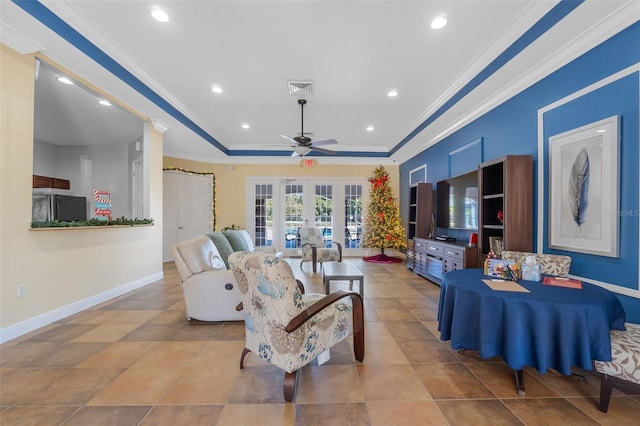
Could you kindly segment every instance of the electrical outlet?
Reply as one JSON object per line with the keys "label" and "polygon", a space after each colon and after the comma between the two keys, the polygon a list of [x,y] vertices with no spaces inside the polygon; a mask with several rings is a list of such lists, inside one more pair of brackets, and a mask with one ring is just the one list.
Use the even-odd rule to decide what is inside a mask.
{"label": "electrical outlet", "polygon": [[26,285],[24,284],[19,284],[17,287],[17,297],[22,297],[26,296]]}

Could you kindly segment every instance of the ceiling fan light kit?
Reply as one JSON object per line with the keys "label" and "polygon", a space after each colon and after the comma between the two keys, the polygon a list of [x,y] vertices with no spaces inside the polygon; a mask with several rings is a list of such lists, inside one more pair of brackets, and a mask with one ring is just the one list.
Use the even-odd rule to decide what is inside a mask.
{"label": "ceiling fan light kit", "polygon": [[311,151],[316,151],[331,155],[336,153],[334,151],[319,147],[321,146],[339,143],[334,139],[330,139],[318,141],[314,141],[309,137],[305,135],[304,128],[304,105],[308,102],[304,99],[298,99],[298,103],[301,108],[301,130],[298,136],[292,138],[285,135],[280,136],[295,144],[292,147],[294,152],[291,156],[303,156],[307,154]]}

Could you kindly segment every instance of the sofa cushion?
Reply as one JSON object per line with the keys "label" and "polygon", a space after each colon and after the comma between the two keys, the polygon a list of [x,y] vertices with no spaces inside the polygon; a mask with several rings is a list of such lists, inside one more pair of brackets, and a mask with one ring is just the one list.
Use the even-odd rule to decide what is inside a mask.
{"label": "sofa cushion", "polygon": [[229,267],[228,260],[229,255],[234,252],[234,250],[228,240],[222,232],[217,231],[207,234],[210,239],[215,245],[217,249],[227,268]]}
{"label": "sofa cushion", "polygon": [[226,270],[227,268],[216,247],[209,238],[205,236],[202,236],[181,242],[177,245],[177,249],[184,262],[193,274],[195,274],[210,270]]}
{"label": "sofa cushion", "polygon": [[247,229],[240,229],[236,231],[242,238],[245,242],[245,243],[248,248],[248,250],[243,250],[246,251],[254,251],[255,249],[254,243]]}
{"label": "sofa cushion", "polygon": [[252,251],[242,236],[238,231],[234,230],[226,230],[222,232],[228,240],[232,247],[234,251]]}

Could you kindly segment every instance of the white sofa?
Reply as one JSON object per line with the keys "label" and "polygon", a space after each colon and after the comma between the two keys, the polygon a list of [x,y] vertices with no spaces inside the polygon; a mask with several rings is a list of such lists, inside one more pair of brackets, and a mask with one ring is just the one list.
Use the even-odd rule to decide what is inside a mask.
{"label": "white sofa", "polygon": [[180,243],[172,247],[172,254],[182,281],[183,292],[186,308],[186,318],[204,321],[223,321],[244,320],[244,312],[236,310],[241,301],[241,296],[232,273],[227,268],[225,263],[213,242],[206,234]]}
{"label": "white sofa", "polygon": [[280,257],[281,253],[273,246],[255,247],[247,230],[229,230],[222,232],[215,232],[183,241],[172,247],[172,254],[181,278],[187,318],[205,321],[223,321],[244,320],[244,312],[236,310],[241,301],[241,296],[234,277],[228,267],[227,257],[234,251],[261,251]]}

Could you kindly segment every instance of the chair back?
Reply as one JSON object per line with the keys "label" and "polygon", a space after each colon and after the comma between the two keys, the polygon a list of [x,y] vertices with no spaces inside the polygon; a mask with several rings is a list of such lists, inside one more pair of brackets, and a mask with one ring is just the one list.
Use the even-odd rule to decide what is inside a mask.
{"label": "chair back", "polygon": [[562,255],[545,254],[513,251],[502,251],[502,258],[506,260],[512,260],[523,264],[528,256],[533,256],[538,264],[541,266],[541,273],[558,276],[567,276],[570,269],[571,257]]}
{"label": "chair back", "polygon": [[[245,327],[252,335],[269,334],[283,332],[286,325],[303,309],[302,296],[294,275],[289,264],[280,258],[261,252],[255,251],[253,252],[236,252],[230,255],[229,259],[230,267],[242,296],[243,306],[245,313]],[[266,340],[259,337],[256,341],[264,342],[272,340],[271,336]],[[247,340],[251,337],[247,335]],[[248,346],[252,350],[256,350]]]}
{"label": "chair back", "polygon": [[315,227],[310,227],[308,228],[300,228],[299,232],[300,236],[300,244],[303,245],[307,243],[312,245],[319,249],[320,248],[325,248],[325,241],[322,232],[319,228]]}

